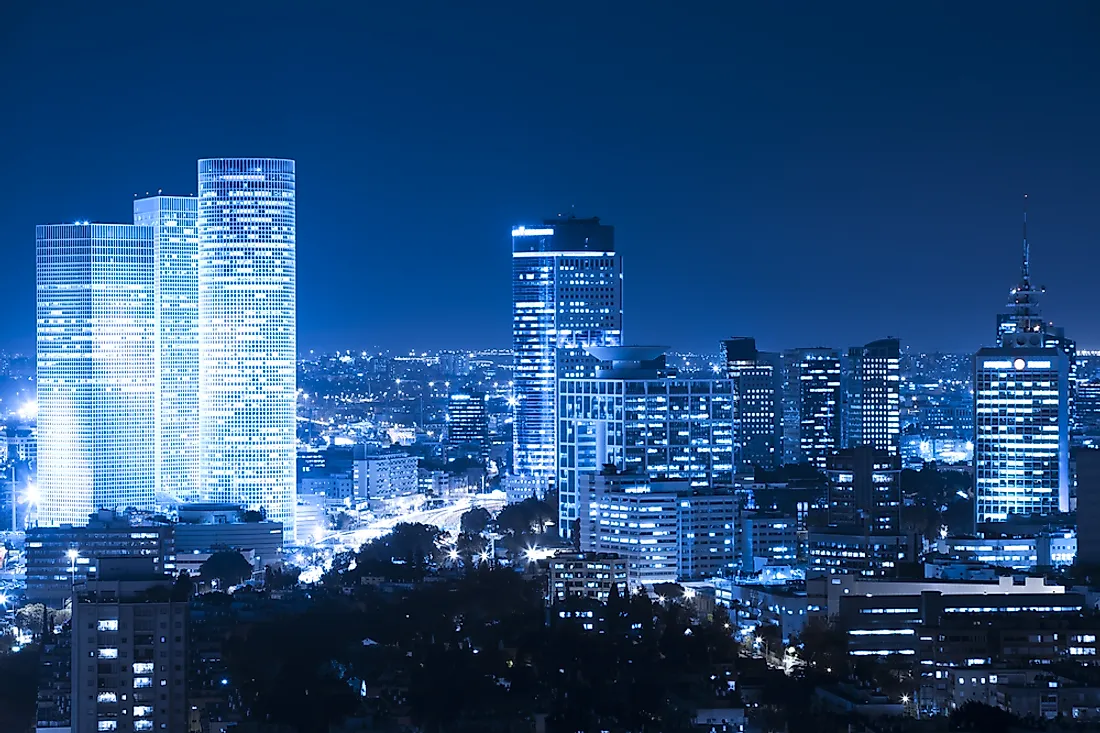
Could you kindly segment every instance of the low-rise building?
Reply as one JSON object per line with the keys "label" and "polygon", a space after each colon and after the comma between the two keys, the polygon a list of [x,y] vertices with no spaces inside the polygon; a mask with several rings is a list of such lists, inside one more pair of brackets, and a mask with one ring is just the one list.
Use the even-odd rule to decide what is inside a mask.
{"label": "low-rise building", "polygon": [[610,596],[612,588],[617,588],[618,592],[624,594],[628,593],[628,562],[617,554],[607,553],[565,553],[554,556],[549,562],[549,590],[548,599],[550,603],[560,603],[571,597],[584,597],[606,602]]}
{"label": "low-rise building", "polygon": [[777,566],[792,565],[797,562],[799,541],[796,517],[776,513],[753,511],[747,511],[742,514],[740,526],[740,564],[743,572],[754,573],[761,571],[765,566]]}
{"label": "low-rise building", "polygon": [[26,532],[26,592],[28,601],[58,608],[70,598],[73,585],[86,579],[96,572],[100,561],[107,558],[144,557],[151,560],[158,572],[173,572],[175,555],[173,526],[169,523],[145,521],[134,524],[129,517],[115,515],[112,510],[101,510],[90,516],[87,526],[33,527]]}

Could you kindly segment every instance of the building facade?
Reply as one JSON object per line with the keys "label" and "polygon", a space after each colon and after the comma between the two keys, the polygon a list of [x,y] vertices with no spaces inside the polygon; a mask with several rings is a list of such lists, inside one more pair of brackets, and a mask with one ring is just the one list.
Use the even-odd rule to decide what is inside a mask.
{"label": "building facade", "polygon": [[539,227],[516,227],[512,232],[513,337],[514,369],[513,473],[541,478],[547,486],[554,482],[557,410],[557,381],[561,376],[578,377],[593,376],[596,362],[583,348],[590,345],[619,345],[622,331],[622,264],[614,244],[614,229],[596,219],[565,218],[547,221]]}
{"label": "building facade", "polygon": [[156,337],[155,365],[157,384],[155,418],[156,492],[181,501],[193,501],[198,498],[199,482],[199,351],[198,198],[159,195],[134,201],[134,225],[151,227],[153,231],[155,277]]}
{"label": "building facade", "polygon": [[754,338],[738,337],[721,342],[725,375],[735,383],[737,396],[737,417],[740,448],[740,464],[746,468],[756,466],[773,470],[782,460],[782,425],[780,365],[778,355],[758,352]]}
{"label": "building facade", "polygon": [[603,363],[593,378],[562,379],[559,383],[560,394],[557,465],[561,532],[568,534],[578,515],[578,489],[581,474],[598,472],[607,464],[657,480],[685,479],[695,486],[732,485],[735,469],[734,383],[727,379],[678,379],[663,370],[663,350],[658,347],[593,347],[588,350]]}
{"label": "building facade", "polygon": [[37,287],[38,484],[40,493],[37,522],[42,525],[81,524],[98,508],[152,508],[155,502],[156,368],[155,248],[153,227],[121,224],[86,224],[43,225],[36,228]]}
{"label": "building facade", "polygon": [[72,616],[72,733],[98,733],[104,731],[183,731],[188,726],[187,673],[188,599],[173,595],[171,579],[157,574],[150,561],[130,559],[105,561],[99,577],[78,586]]}
{"label": "building facade", "polygon": [[549,563],[549,602],[554,603],[561,603],[570,597],[592,598],[601,602],[608,602],[613,587],[622,595],[629,593],[628,570],[628,562],[618,555],[606,553],[563,553],[555,556]]}
{"label": "building facade", "polygon": [[61,608],[71,596],[73,585],[96,575],[101,560],[134,557],[148,558],[159,573],[174,571],[175,549],[173,527],[169,524],[134,525],[125,517],[117,517],[111,510],[100,510],[76,526],[34,527],[27,530],[25,546],[26,558],[26,593],[28,602],[41,603],[53,608]]}
{"label": "building facade", "polygon": [[801,461],[810,463],[821,470],[825,469],[828,457],[841,447],[842,421],[841,360],[836,351],[829,349],[807,349],[801,352],[801,357],[797,364],[797,375],[799,406],[798,417],[799,457]]}
{"label": "building facade", "polygon": [[1069,511],[1068,359],[1060,349],[1041,347],[1012,345],[978,350],[974,360],[974,456],[977,523],[1006,521],[1010,514],[1043,515]]}
{"label": "building facade", "polygon": [[202,159],[198,163],[200,436],[200,493],[204,501],[239,504],[252,509],[264,508],[269,519],[280,522],[293,535],[294,512],[296,424],[295,166],[294,161],[262,158]]}
{"label": "building facade", "polygon": [[846,397],[847,407],[847,447],[865,445],[895,455],[899,453],[900,424],[900,342],[896,339],[882,339],[849,350],[850,372]]}
{"label": "building facade", "polygon": [[447,419],[447,445],[453,451],[464,451],[469,457],[485,462],[488,458],[491,445],[489,435],[486,395],[482,393],[456,393],[449,396]]}

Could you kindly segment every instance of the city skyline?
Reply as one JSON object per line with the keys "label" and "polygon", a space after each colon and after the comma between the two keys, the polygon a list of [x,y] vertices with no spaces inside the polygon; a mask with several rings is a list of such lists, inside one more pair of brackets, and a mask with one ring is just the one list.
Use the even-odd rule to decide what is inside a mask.
{"label": "city skyline", "polygon": [[[755,334],[761,350],[862,343],[891,335],[918,349],[966,352],[989,340],[988,312],[1002,305],[1006,283],[1013,282],[1021,194],[1030,192],[1035,279],[1048,288],[1044,307],[1085,346],[1100,344],[1100,329],[1088,319],[1088,268],[1100,226],[1091,215],[1100,150],[1091,131],[1099,109],[1086,84],[1100,66],[1079,7],[1048,13],[1021,12],[1023,5],[955,9],[951,26],[884,8],[860,15],[825,8],[791,14],[760,7],[744,13],[713,9],[705,17],[656,23],[651,7],[622,16],[609,8],[585,8],[585,24],[523,8],[502,15],[476,7],[461,11],[467,34],[446,34],[459,11],[443,8],[425,18],[400,9],[353,10],[321,35],[279,2],[261,16],[233,9],[214,27],[173,15],[171,24],[218,42],[253,44],[294,26],[301,53],[274,62],[300,84],[279,115],[257,116],[246,98],[281,95],[277,73],[243,96],[187,49],[159,51],[126,14],[73,8],[71,25],[56,29],[39,10],[12,11],[2,58],[13,68],[35,48],[65,60],[86,38],[126,34],[128,45],[85,63],[35,64],[2,87],[14,108],[28,112],[0,121],[0,130],[14,145],[0,197],[0,234],[10,253],[0,284],[11,295],[12,315],[0,330],[0,344],[30,350],[30,228],[43,221],[128,220],[126,194],[194,194],[185,170],[194,158],[275,150],[296,160],[312,184],[303,190],[299,287],[302,348],[502,348],[509,342],[507,253],[511,227],[563,213],[600,217],[614,225],[625,258],[625,328],[633,340],[708,352],[730,335]],[[153,106],[132,123],[109,114],[129,88],[154,88],[163,74],[208,102],[180,111],[176,105]],[[420,57],[411,37],[434,37],[452,69]],[[81,125],[61,131],[58,112],[74,98],[86,105]],[[544,114],[528,114],[527,91],[557,89]],[[798,314],[827,301],[834,317],[822,322]],[[531,27],[538,27],[541,53],[519,53]],[[34,170],[63,164],[67,173],[39,183]],[[684,245],[696,248],[699,261],[667,256]],[[779,23],[791,40],[780,47],[770,33]],[[878,58],[875,65],[852,66],[856,53]],[[359,316],[384,313],[400,302],[402,318]],[[563,65],[550,69],[535,57],[555,57]],[[338,90],[361,87],[354,100]],[[168,11],[152,8],[149,23]],[[923,298],[931,282],[939,297]]]}

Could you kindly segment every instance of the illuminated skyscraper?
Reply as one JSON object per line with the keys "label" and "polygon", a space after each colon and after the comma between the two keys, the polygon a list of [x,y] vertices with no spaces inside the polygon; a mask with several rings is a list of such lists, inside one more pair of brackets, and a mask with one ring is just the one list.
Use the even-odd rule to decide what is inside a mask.
{"label": "illuminated skyscraper", "polygon": [[200,476],[202,500],[240,504],[248,508],[264,508],[269,519],[282,522],[287,536],[294,535],[296,360],[295,261],[295,163],[290,160],[254,158],[200,160],[198,164],[200,437]]}
{"label": "illuminated skyscraper", "polygon": [[1008,520],[1008,514],[1043,515],[1069,511],[1069,462],[1070,360],[1072,342],[1041,320],[1038,305],[1039,288],[1033,287],[1030,277],[1030,253],[1025,212],[1023,231],[1023,253],[1020,282],[1011,292],[1010,312],[998,319],[1000,347],[980,349],[974,357],[974,458],[977,523]]}
{"label": "illuminated skyscraper", "polygon": [[840,448],[842,419],[841,378],[841,359],[835,350],[823,348],[803,350],[797,368],[799,407],[799,429],[800,459],[824,471],[829,456]]}
{"label": "illuminated skyscraper", "polygon": [[737,417],[741,464],[746,467],[757,466],[772,470],[782,459],[782,429],[781,380],[778,354],[768,354],[757,351],[754,338],[740,337],[722,341],[722,350],[727,378],[733,380],[737,391]]}
{"label": "illuminated skyscraper", "polygon": [[38,226],[36,231],[37,277],[38,480],[40,493],[38,520],[41,525],[86,524],[90,514],[100,508],[153,508],[155,489],[155,352],[156,336],[154,228],[122,224],[84,224]]}
{"label": "illuminated skyscraper", "polygon": [[847,446],[852,447],[863,445],[887,452],[891,456],[898,454],[900,434],[900,342],[896,339],[882,339],[849,350],[850,372],[847,382]]}
{"label": "illuminated skyscraper", "polygon": [[513,470],[517,475],[532,476],[552,483],[555,472],[556,418],[556,389],[558,378],[593,377],[597,361],[586,353],[583,347],[620,344],[622,327],[622,264],[614,248],[614,229],[596,219],[562,218],[548,221],[536,228],[513,228],[513,322],[514,378]]}
{"label": "illuminated skyscraper", "polygon": [[978,350],[974,364],[975,420],[974,455],[977,522],[1005,521],[1009,514],[1042,515],[1069,511],[1068,357],[1058,348],[1004,346]]}
{"label": "illuminated skyscraper", "polygon": [[199,500],[199,425],[198,232],[197,228],[198,202],[196,197],[157,196],[134,201],[134,224],[153,227],[154,241],[157,346],[156,351],[157,397],[155,441],[157,493],[188,502]]}

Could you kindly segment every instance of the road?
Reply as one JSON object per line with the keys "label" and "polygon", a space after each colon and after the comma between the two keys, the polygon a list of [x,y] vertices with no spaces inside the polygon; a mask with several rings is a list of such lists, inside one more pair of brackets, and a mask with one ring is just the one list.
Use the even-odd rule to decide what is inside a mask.
{"label": "road", "polygon": [[367,527],[355,530],[332,533],[315,545],[319,548],[356,549],[363,544],[386,534],[398,523],[420,523],[437,526],[448,533],[457,534],[459,528],[461,515],[473,507],[482,507],[495,515],[504,505],[506,501],[504,493],[499,491],[487,494],[473,494],[463,498],[451,505],[440,508],[420,510],[395,517],[387,517],[376,520]]}

